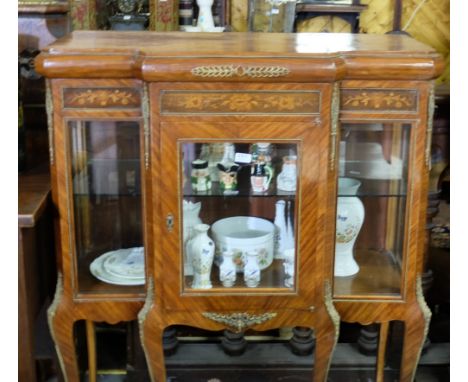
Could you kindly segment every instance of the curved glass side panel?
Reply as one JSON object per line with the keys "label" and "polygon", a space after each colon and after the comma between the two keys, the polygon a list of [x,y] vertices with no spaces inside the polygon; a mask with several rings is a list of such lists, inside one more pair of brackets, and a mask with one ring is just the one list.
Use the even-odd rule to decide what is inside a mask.
{"label": "curved glass side panel", "polygon": [[144,291],[144,254],[142,230],[142,188],[140,152],[140,127],[138,122],[102,121],[69,121],[69,137],[71,156],[71,166],[76,256],[75,261],[79,293],[138,293]]}
{"label": "curved glass side panel", "polygon": [[409,150],[411,125],[399,123],[372,123],[366,124],[348,123],[342,125],[340,147],[335,251],[335,284],[334,291],[335,297],[354,298],[361,296],[381,298],[399,298],[402,288],[402,267],[404,263],[404,250],[409,168]]}

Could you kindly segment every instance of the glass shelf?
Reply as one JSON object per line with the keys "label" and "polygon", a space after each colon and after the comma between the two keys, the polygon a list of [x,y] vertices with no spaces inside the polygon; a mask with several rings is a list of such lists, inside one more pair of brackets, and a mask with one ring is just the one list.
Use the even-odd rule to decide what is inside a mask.
{"label": "glass shelf", "polygon": [[354,254],[356,261],[359,265],[360,269],[357,274],[347,277],[334,277],[334,298],[341,299],[369,297],[374,298],[398,298],[400,295],[401,271],[400,257],[387,250],[373,250],[357,249]]}

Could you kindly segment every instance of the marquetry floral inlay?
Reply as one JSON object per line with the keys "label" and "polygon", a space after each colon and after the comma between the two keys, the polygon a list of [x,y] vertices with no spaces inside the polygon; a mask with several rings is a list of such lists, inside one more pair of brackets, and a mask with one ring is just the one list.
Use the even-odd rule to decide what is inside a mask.
{"label": "marquetry floral inlay", "polygon": [[140,101],[139,93],[137,90],[115,89],[67,89],[64,95],[66,107],[139,107]]}
{"label": "marquetry floral inlay", "polygon": [[342,101],[343,109],[384,109],[411,110],[416,109],[416,94],[412,92],[382,91],[361,91],[357,92],[346,90],[343,92]]}
{"label": "marquetry floral inlay", "polygon": [[301,93],[289,93],[275,94],[255,93],[250,93],[168,93],[164,95],[162,105],[162,111],[172,113],[184,112],[207,113],[228,113],[232,112],[255,113],[304,113],[306,114],[319,112],[319,92]]}

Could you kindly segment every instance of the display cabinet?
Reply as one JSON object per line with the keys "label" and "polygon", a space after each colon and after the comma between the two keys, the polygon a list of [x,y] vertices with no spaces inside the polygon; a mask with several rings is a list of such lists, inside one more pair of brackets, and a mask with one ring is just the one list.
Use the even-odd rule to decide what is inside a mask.
{"label": "display cabinet", "polygon": [[253,34],[76,32],[43,51],[35,65],[48,79],[52,174],[55,204],[59,207],[61,271],[56,297],[49,311],[50,325],[69,380],[78,380],[71,328],[76,319],[112,322],[135,319],[146,290],[146,302],[138,314],[140,335],[152,380],[165,380],[162,340],[164,327],[184,324],[211,330],[227,329],[236,332],[294,326],[314,329],[316,339],[314,381],[325,381],[340,322],[381,323],[383,339],[390,321],[404,321],[405,331],[401,381],[412,381],[430,316],[420,290],[421,255],[423,247],[432,104],[432,80],[441,72],[441,58],[431,49],[405,36],[384,36],[333,34]]}

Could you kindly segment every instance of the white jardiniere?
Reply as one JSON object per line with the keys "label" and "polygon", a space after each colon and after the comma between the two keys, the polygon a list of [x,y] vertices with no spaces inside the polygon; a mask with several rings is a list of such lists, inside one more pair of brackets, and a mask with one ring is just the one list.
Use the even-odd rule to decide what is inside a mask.
{"label": "white jardiniere", "polygon": [[221,282],[224,287],[231,287],[235,284],[237,274],[236,267],[233,259],[233,255],[234,255],[233,251],[224,251],[222,261],[220,268],[219,277]]}
{"label": "white jardiniere", "polygon": [[335,276],[344,277],[354,275],[359,271],[359,267],[354,258],[353,250],[355,242],[364,221],[365,213],[363,204],[359,198],[355,196],[361,184],[358,180],[350,178],[339,178],[338,183],[338,194],[339,194],[337,206],[336,236],[335,257],[335,265],[334,272]]}
{"label": "white jardiniere", "polygon": [[208,289],[212,288],[211,277],[211,272],[214,256],[215,245],[212,239],[208,236],[207,231],[209,230],[210,226],[206,224],[199,224],[194,227],[195,234],[189,241],[187,247],[189,256],[192,260],[193,272],[193,279],[192,288],[197,289]]}

